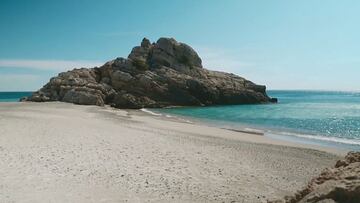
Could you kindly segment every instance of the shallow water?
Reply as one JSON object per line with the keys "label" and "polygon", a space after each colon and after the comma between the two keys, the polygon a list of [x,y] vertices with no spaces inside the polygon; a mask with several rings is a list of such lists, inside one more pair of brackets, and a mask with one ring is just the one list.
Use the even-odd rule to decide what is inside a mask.
{"label": "shallow water", "polygon": [[360,93],[356,92],[311,91],[290,91],[274,90],[268,92],[269,96],[279,98],[279,104],[253,105],[237,105],[225,106],[203,107],[190,107],[163,109],[157,109],[156,111],[168,114],[172,114],[191,117],[225,127],[230,127],[236,129],[252,128],[264,130],[267,135],[277,137],[280,135],[295,139],[302,142],[307,142],[312,140],[318,144],[343,147],[356,150],[360,150]]}
{"label": "shallow water", "polygon": [[30,96],[31,94],[31,92],[0,92],[0,102],[16,102],[20,100],[20,98],[27,96]]}

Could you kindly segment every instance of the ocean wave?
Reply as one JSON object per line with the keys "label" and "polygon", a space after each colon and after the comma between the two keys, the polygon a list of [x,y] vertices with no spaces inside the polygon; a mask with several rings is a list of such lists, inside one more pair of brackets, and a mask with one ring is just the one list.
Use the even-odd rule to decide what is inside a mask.
{"label": "ocean wave", "polygon": [[153,112],[154,111],[147,110],[149,109],[141,108],[143,109],[139,109],[142,111],[149,114],[156,116],[162,116],[162,114]]}
{"label": "ocean wave", "polygon": [[285,132],[277,132],[277,134],[289,136],[293,136],[297,137],[310,139],[323,141],[334,142],[344,144],[356,145],[360,145],[360,140],[356,139],[352,139],[335,137],[330,137],[318,135],[300,134],[299,133]]}
{"label": "ocean wave", "polygon": [[163,116],[167,118],[171,118],[181,121],[181,122],[190,123],[192,124],[193,122],[189,120],[179,117],[166,114],[157,113],[149,110],[145,108],[144,108],[140,109],[140,110],[151,115],[156,116]]}
{"label": "ocean wave", "polygon": [[244,130],[250,132],[251,133],[258,134],[262,134],[263,136],[264,132],[263,130],[253,128],[245,127]]}

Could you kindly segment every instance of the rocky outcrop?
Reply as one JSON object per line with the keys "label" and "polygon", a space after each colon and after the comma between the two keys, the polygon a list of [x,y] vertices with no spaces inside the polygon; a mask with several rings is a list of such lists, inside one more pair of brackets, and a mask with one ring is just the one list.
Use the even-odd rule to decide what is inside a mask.
{"label": "rocky outcrop", "polygon": [[151,43],[148,39],[144,38],[140,46],[134,47],[127,58],[120,58],[107,62],[103,66],[88,69],[84,68],[71,70],[67,72],[61,73],[56,77],[52,78],[45,86],[27,98],[21,99],[24,101],[33,101],[37,102],[54,101],[60,101],[88,105],[100,105],[109,104],[118,108],[128,108],[161,107],[174,105],[185,106],[195,106],[229,104],[244,104],[265,103],[273,101],[266,95],[265,86],[255,84],[243,78],[233,74],[207,70],[202,67],[202,62],[199,56],[191,47],[172,38],[161,38],[155,43]]}
{"label": "rocky outcrop", "polygon": [[334,168],[329,169],[325,169],[319,176],[315,178],[310,181],[306,188],[296,193],[295,195],[286,197],[282,200],[269,201],[269,203],[360,203],[360,152],[350,152],[345,158],[344,160],[340,160],[336,163]]}

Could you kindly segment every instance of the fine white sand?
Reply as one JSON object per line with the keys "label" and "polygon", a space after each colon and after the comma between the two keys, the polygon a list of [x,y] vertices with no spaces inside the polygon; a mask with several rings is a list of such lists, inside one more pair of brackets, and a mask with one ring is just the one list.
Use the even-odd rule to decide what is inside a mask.
{"label": "fine white sand", "polygon": [[238,132],[179,121],[175,119],[171,120],[137,111],[116,110],[109,107],[83,106],[56,102],[52,103],[0,103],[0,202],[171,202],[264,202],[268,199],[277,198],[299,189],[323,169],[334,164],[340,152],[329,149],[277,141],[263,136]]}

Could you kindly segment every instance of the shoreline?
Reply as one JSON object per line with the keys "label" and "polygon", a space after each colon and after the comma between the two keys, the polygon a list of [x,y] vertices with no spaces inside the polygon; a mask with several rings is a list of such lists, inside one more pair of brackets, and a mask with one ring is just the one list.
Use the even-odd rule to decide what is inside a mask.
{"label": "shoreline", "polygon": [[345,147],[336,146],[344,143],[336,143],[334,142],[329,145],[320,142],[324,140],[320,140],[310,139],[283,134],[280,134],[284,132],[278,131],[274,131],[263,128],[257,128],[250,125],[242,124],[240,128],[234,128],[230,126],[213,122],[198,118],[180,115],[174,114],[165,114],[160,111],[152,111],[148,109],[140,109],[143,113],[156,118],[168,120],[168,119],[181,122],[184,121],[191,124],[204,126],[231,131],[244,134],[264,137],[264,139],[255,140],[256,142],[272,144],[278,144],[288,146],[306,148],[324,151],[342,156],[346,155],[346,153],[353,150]]}
{"label": "shoreline", "polygon": [[45,103],[17,103],[0,103],[0,158],[4,161],[0,162],[0,200],[20,202],[24,201],[43,202],[54,200],[61,202],[120,202],[124,201],[151,202],[222,202],[265,202],[269,199],[280,198],[304,187],[311,178],[319,174],[324,168],[332,166],[346,152],[337,150],[276,140],[265,136],[243,133],[179,120],[175,118],[169,118],[150,115],[138,110],[122,110],[109,107],[85,106],[57,102]]}
{"label": "shoreline", "polygon": [[224,121],[218,122],[211,119],[207,119],[188,116],[184,115],[181,115],[174,113],[163,112],[157,109],[153,112],[152,109],[145,109],[145,112],[142,108],[142,111],[151,115],[156,116],[172,117],[186,120],[190,122],[213,127],[220,128],[237,132],[260,135],[268,137],[272,139],[284,141],[293,143],[298,144],[313,145],[317,146],[321,148],[335,148],[340,151],[360,151],[360,142],[356,140],[346,139],[348,138],[329,137],[321,135],[310,134],[308,133],[303,133],[299,131],[293,131],[289,129],[280,129],[264,127],[260,126],[256,126],[244,123],[238,124],[234,127],[235,123]]}

